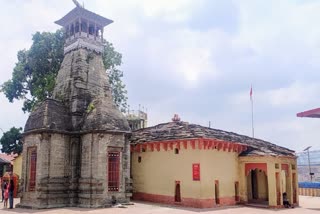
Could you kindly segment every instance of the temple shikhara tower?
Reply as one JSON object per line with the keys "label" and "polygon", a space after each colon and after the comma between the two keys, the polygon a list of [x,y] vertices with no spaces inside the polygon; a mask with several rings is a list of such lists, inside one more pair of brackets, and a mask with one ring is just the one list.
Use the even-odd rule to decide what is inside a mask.
{"label": "temple shikhara tower", "polygon": [[130,130],[128,123],[113,101],[110,86],[102,58],[102,54],[104,50],[103,41],[103,31],[106,26],[112,23],[112,21],[83,8],[75,1],[77,7],[55,23],[63,27],[66,35],[64,50],[64,59],[59,70],[52,99],[47,99],[36,107],[29,117],[24,129],[23,160],[21,184],[22,195],[19,207],[42,208],[47,208],[71,206],[88,207],[104,207],[109,205],[113,202],[127,202],[130,196],[129,190],[130,178],[130,149],[128,137]]}

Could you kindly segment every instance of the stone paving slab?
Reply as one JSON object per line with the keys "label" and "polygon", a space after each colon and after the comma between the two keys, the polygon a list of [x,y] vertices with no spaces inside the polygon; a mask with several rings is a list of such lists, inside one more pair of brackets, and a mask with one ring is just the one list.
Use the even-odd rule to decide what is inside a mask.
{"label": "stone paving slab", "polygon": [[[302,206],[292,209],[264,209],[248,207],[238,206],[233,206],[224,208],[212,209],[198,209],[178,207],[169,206],[165,206],[157,204],[137,202],[133,205],[125,206],[128,208],[116,208],[94,209],[69,208],[57,209],[38,210],[20,209],[4,209],[0,203],[0,214],[8,214],[23,213],[27,214],[31,213],[40,214],[80,214],[84,213],[93,214],[163,214],[193,214],[198,213],[211,214],[209,213],[218,214],[234,214],[232,213],[239,214],[243,213],[246,214],[264,214],[270,213],[287,214],[304,213],[302,214],[320,213],[320,197],[300,196],[300,205]],[[19,200],[15,198],[15,204],[19,202]]]}

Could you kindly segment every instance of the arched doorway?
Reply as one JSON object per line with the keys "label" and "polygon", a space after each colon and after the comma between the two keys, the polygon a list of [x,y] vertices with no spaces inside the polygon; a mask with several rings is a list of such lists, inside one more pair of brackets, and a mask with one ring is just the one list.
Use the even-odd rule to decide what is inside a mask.
{"label": "arched doorway", "polygon": [[264,204],[268,205],[268,184],[267,175],[265,171],[256,168],[249,171],[247,175],[247,184],[248,202],[251,203],[255,203]]}

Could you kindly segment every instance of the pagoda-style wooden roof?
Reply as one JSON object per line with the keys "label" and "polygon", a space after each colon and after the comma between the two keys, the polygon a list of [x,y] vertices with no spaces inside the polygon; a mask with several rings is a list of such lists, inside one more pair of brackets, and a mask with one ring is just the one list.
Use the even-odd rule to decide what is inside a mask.
{"label": "pagoda-style wooden roof", "polygon": [[101,26],[104,27],[112,23],[113,21],[109,19],[103,17],[90,11],[85,9],[82,7],[76,7],[62,18],[59,20],[55,22],[57,24],[61,26],[65,26],[80,17],[96,23]]}
{"label": "pagoda-style wooden roof", "polygon": [[137,130],[132,133],[131,140],[131,144],[140,144],[157,141],[158,142],[169,140],[173,140],[193,138],[206,138],[220,140],[237,143],[240,143],[248,146],[248,149],[240,154],[240,156],[248,156],[253,155],[262,156],[266,155],[277,156],[288,156],[295,157],[295,152],[286,148],[273,144],[269,142],[254,138],[234,133],[216,129],[209,128],[194,124],[190,124],[186,122],[179,121],[177,122],[172,122],[161,124],[155,126]]}

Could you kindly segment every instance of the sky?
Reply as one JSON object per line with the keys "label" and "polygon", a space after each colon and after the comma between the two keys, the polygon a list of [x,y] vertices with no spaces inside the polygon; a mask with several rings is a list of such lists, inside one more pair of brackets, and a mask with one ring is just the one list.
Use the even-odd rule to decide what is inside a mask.
{"label": "sky", "polygon": [[[315,150],[320,150],[320,119],[306,118],[297,118],[295,113],[319,107],[320,77],[320,27],[318,21],[320,17],[320,0],[262,0],[258,1],[242,0],[121,0],[81,0],[85,8],[115,21],[105,28],[104,38],[114,44],[115,48],[123,55],[123,65],[124,79],[128,92],[130,110],[142,108],[148,112],[148,125],[154,125],[171,121],[174,114],[178,114],[183,121],[208,126],[210,120],[210,127],[252,136],[250,87],[253,86],[254,128],[256,137],[300,152],[309,145]],[[17,59],[17,51],[30,48],[32,35],[37,31],[54,31],[60,28],[54,22],[62,17],[76,6],[70,0],[1,0],[0,16],[2,31],[0,35],[0,84],[10,79]],[[11,103],[0,93],[0,127],[4,132],[13,127],[23,127],[29,115],[22,113],[22,101]]]}

